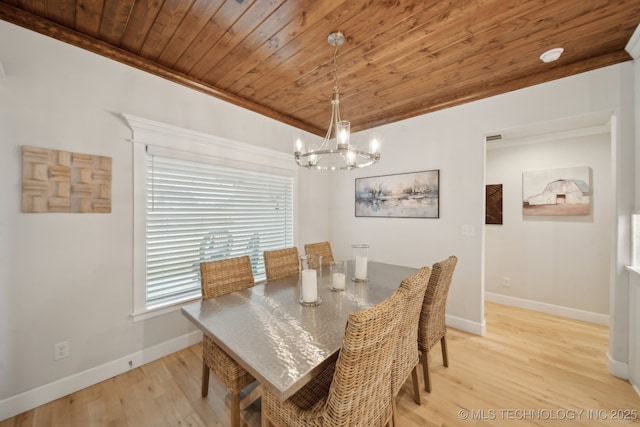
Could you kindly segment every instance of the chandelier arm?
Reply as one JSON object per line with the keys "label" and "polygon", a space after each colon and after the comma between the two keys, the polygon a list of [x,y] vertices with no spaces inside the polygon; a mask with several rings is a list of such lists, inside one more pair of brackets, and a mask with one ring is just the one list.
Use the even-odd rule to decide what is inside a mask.
{"label": "chandelier arm", "polygon": [[331,120],[330,118],[328,129],[326,134],[321,145],[320,144],[319,150],[321,150],[326,149],[330,140],[333,127],[334,117],[335,119],[336,110],[335,105],[332,104],[331,115]]}
{"label": "chandelier arm", "polygon": [[319,150],[312,153],[303,153],[296,157],[296,163],[300,166],[310,169],[323,170],[348,170],[370,166],[378,161],[379,157],[363,151],[357,151],[355,152],[363,155],[361,157],[366,160],[360,163],[356,162],[349,163],[345,163],[341,165],[324,165],[303,160],[311,156],[319,156],[336,155],[343,156],[346,150],[342,149],[327,149],[325,150]]}

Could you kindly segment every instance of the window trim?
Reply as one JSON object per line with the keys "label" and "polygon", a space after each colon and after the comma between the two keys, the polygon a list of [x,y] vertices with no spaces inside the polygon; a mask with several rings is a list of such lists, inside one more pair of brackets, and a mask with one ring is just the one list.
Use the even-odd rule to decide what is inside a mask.
{"label": "window trim", "polygon": [[145,197],[146,191],[145,182],[146,178],[145,165],[147,150],[160,155],[243,169],[289,176],[293,177],[293,203],[294,211],[293,226],[294,242],[297,241],[298,227],[298,205],[297,188],[298,169],[289,154],[241,142],[235,141],[126,114],[122,114],[132,131],[133,169],[133,308],[131,316],[137,321],[175,311],[192,300],[156,309],[147,309],[146,304],[145,232],[146,216]]}

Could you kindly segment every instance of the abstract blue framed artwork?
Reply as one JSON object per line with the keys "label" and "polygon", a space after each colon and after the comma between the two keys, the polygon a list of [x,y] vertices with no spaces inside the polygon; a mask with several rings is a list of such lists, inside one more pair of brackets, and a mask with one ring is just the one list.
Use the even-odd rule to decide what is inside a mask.
{"label": "abstract blue framed artwork", "polygon": [[439,218],[439,170],[426,171],[360,178],[355,179],[355,217],[362,217],[426,218]]}

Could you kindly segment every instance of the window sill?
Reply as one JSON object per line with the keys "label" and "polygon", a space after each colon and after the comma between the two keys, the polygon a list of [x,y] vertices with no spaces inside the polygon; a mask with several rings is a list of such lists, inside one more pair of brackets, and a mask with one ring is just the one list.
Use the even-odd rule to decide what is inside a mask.
{"label": "window sill", "polygon": [[192,303],[201,299],[199,296],[167,306],[164,306],[148,309],[137,311],[131,314],[134,322],[137,322],[160,316],[180,310],[184,306]]}

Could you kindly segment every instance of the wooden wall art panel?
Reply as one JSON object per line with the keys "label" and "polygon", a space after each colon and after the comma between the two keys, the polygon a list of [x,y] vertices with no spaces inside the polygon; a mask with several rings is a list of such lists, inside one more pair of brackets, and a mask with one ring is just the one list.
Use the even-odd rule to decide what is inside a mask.
{"label": "wooden wall art panel", "polygon": [[492,184],[490,185],[486,185],[485,202],[485,224],[503,224],[503,191],[502,184]]}
{"label": "wooden wall art panel", "polygon": [[22,212],[31,213],[63,212],[80,213],[111,213],[111,195],[112,161],[111,157],[84,154],[27,146],[23,146]]}

